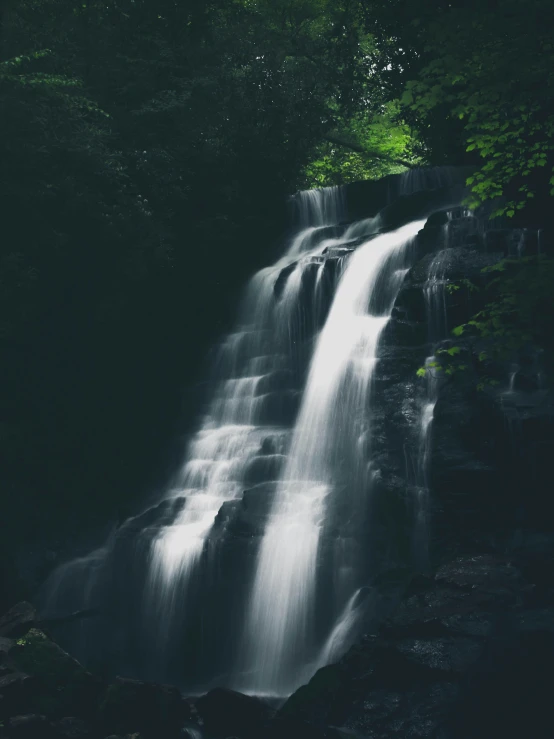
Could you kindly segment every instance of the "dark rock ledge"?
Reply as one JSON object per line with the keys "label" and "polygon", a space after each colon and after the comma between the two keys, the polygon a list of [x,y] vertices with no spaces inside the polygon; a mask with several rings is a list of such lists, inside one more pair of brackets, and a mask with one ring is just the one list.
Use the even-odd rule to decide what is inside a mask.
{"label": "dark rock ledge", "polygon": [[283,730],[279,737],[300,736],[302,724],[319,730],[318,737],[372,739],[427,737],[437,739],[545,738],[554,736],[554,719],[550,706],[554,652],[554,538],[535,536],[519,544],[519,550],[503,556],[483,555],[462,557],[442,566],[433,577],[417,577],[399,608],[375,635],[367,635],[337,664],[320,669],[308,685],[299,689],[280,710],[275,722],[282,722]]}
{"label": "dark rock ledge", "polygon": [[319,670],[308,685],[301,688],[276,712],[264,702],[226,689],[216,689],[196,700],[183,697],[176,688],[121,678],[106,681],[89,673],[38,628],[33,607],[21,603],[0,619],[0,739],[269,739],[441,739],[544,738],[554,736],[554,718],[550,705],[554,659],[554,536],[528,534],[505,553],[459,557],[441,566],[433,576],[415,576],[394,614],[373,634],[368,634],[337,663]]}

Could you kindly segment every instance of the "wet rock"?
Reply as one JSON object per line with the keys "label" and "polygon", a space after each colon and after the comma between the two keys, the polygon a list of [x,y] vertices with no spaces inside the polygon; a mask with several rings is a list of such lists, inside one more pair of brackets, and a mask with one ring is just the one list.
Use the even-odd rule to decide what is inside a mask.
{"label": "wet rock", "polygon": [[[516,739],[522,736],[545,737],[554,731],[554,721],[547,706],[548,665],[554,660],[554,578],[540,566],[543,557],[526,552],[518,558],[485,554],[459,557],[441,566],[434,577],[419,577],[406,590],[403,602],[374,635],[364,637],[337,664],[321,669],[309,683],[294,693],[278,714],[281,718],[305,722],[321,731],[330,726],[338,727],[348,735],[385,739],[393,737],[425,737],[447,739],[500,736]],[[539,541],[536,546],[543,552],[547,545]],[[550,601],[541,607],[534,605],[544,599]]]}
{"label": "wet rock", "polygon": [[260,421],[269,425],[281,425],[288,426],[292,425],[297,412],[300,400],[300,395],[298,391],[287,390],[282,392],[273,392],[260,396],[261,404],[259,411],[259,415]]}
{"label": "wet rock", "polygon": [[425,220],[435,211],[449,207],[451,203],[459,202],[463,194],[463,187],[454,185],[450,187],[446,186],[430,190],[422,190],[406,195],[402,195],[380,212],[382,227],[386,229],[396,229],[407,223],[417,220]]}
{"label": "wet rock", "polygon": [[288,389],[291,387],[293,379],[293,373],[289,370],[275,370],[263,376],[258,382],[256,386],[256,394],[261,395],[270,392]]}
{"label": "wet rock", "polygon": [[248,489],[243,492],[242,501],[242,507],[244,512],[251,515],[257,515],[266,516],[270,509],[278,484],[274,481],[260,484]]}
{"label": "wet rock", "polygon": [[60,739],[60,736],[44,715],[23,715],[12,717],[6,722],[6,726],[10,739]]}
{"label": "wet rock", "polygon": [[269,454],[253,458],[245,473],[244,480],[246,485],[251,486],[266,482],[274,481],[279,479],[279,473],[286,459],[285,455],[277,454]]}
{"label": "wet rock", "polygon": [[395,302],[392,315],[396,318],[401,319],[422,322],[426,322],[426,305],[423,291],[421,286],[406,284],[400,292]]}
{"label": "wet rock", "polygon": [[30,699],[33,694],[35,687],[35,680],[28,675],[18,671],[10,670],[10,671],[0,675],[0,719],[18,714],[28,710]]}
{"label": "wet rock", "polygon": [[146,739],[171,739],[179,737],[185,710],[183,699],[176,688],[133,680],[118,677],[107,689],[100,700],[98,718],[106,733],[126,734],[139,733]]}
{"label": "wet rock", "polygon": [[61,739],[94,739],[94,732],[91,726],[81,719],[73,717],[66,717],[54,723],[54,727]]}
{"label": "wet rock", "polygon": [[23,637],[34,625],[36,618],[36,610],[29,602],[21,602],[14,606],[0,618],[0,636],[16,639]]}
{"label": "wet rock", "polygon": [[448,215],[447,211],[442,210],[432,214],[428,219],[426,224],[426,228],[428,228],[446,225],[449,221]]}
{"label": "wet rock", "polygon": [[4,662],[9,652],[13,647],[15,645],[15,641],[13,639],[9,639],[4,637],[0,637],[0,664]]}
{"label": "wet rock", "polygon": [[226,737],[235,735],[241,739],[259,739],[265,732],[264,726],[274,714],[273,709],[261,700],[228,689],[218,688],[211,691],[197,701],[196,707],[204,723],[205,730],[211,735]]}
{"label": "wet rock", "polygon": [[241,500],[229,500],[231,501],[226,501],[221,505],[214,522],[214,530],[217,531],[225,527],[228,523],[233,521],[236,517],[241,504]]}
{"label": "wet rock", "polygon": [[507,588],[512,589],[521,587],[521,571],[510,561],[505,558],[491,555],[478,555],[470,557],[461,557],[439,568],[435,578],[438,582],[445,582],[459,587],[476,588],[487,591],[492,587],[496,593],[501,589]]}
{"label": "wet rock", "polygon": [[465,669],[476,662],[483,648],[480,643],[469,638],[461,637],[437,637],[430,639],[405,639],[398,642],[396,647],[398,651],[410,660],[422,665],[436,669],[445,670],[460,671]]}
{"label": "wet rock", "polygon": [[252,537],[263,535],[268,513],[269,513],[277,486],[277,482],[265,482],[256,485],[244,491],[241,499],[228,502],[233,505],[226,508],[224,512],[220,511],[216,520],[219,521],[221,515],[227,515],[227,531],[237,537],[248,540]]}
{"label": "wet rock", "polygon": [[281,270],[273,288],[274,292],[275,298],[278,299],[282,296],[286,283],[291,273],[295,270],[298,265],[298,262],[294,262],[289,265]]}

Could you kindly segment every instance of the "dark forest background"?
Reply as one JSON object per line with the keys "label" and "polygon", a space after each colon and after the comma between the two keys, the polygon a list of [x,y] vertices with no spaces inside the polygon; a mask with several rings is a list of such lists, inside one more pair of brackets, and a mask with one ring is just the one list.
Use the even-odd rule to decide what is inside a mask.
{"label": "dark forest background", "polygon": [[[286,231],[287,196],[298,189],[375,178],[423,165],[474,165],[469,205],[492,201],[495,212],[520,223],[540,224],[549,216],[554,188],[554,43],[551,32],[554,12],[550,1],[436,0],[180,0],[1,0],[0,5],[0,429],[1,560],[8,594],[21,587],[14,577],[34,551],[50,549],[54,558],[131,512],[163,486],[179,458],[183,441],[200,403],[208,349],[231,324],[243,283],[253,271],[271,260]],[[550,296],[550,281],[540,287]]]}

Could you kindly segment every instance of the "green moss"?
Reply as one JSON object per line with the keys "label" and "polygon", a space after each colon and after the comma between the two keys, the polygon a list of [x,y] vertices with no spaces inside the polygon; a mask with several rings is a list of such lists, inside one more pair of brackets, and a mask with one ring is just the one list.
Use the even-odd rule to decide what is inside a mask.
{"label": "green moss", "polygon": [[25,638],[18,640],[18,644],[21,648],[16,650],[12,660],[21,671],[47,681],[53,681],[57,684],[70,682],[81,679],[88,674],[80,664],[56,644],[49,639],[44,633],[36,629],[31,629]]}

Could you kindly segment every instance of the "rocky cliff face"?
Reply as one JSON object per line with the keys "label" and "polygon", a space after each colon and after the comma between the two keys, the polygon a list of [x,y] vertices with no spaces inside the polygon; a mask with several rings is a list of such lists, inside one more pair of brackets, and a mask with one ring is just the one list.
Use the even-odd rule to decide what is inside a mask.
{"label": "rocky cliff face", "polygon": [[[467,739],[475,737],[552,736],[554,725],[547,699],[554,650],[554,504],[551,493],[551,461],[554,455],[553,379],[537,359],[536,347],[517,354],[498,370],[498,384],[480,392],[470,375],[438,379],[429,398],[429,379],[418,378],[417,369],[440,348],[452,346],[452,328],[469,320],[486,299],[486,292],[464,287],[450,291],[445,286],[469,280],[476,286],[483,286],[483,268],[504,258],[536,255],[539,245],[536,230],[515,230],[455,208],[435,213],[418,239],[418,257],[406,278],[382,344],[381,360],[375,385],[376,409],[372,455],[380,476],[371,538],[376,539],[382,571],[373,584],[380,589],[383,607],[375,620],[368,622],[365,636],[336,664],[323,668],[288,700],[277,716],[278,736],[301,736],[382,739],[394,737],[432,737],[436,739]],[[409,560],[419,548],[420,575],[409,575],[390,564]],[[432,419],[422,450],[422,427],[417,418],[432,404]],[[418,504],[423,521],[422,538],[413,537]],[[549,247],[543,235],[542,249]]]}
{"label": "rocky cliff face", "polygon": [[440,567],[434,576],[413,580],[396,612],[373,634],[366,635],[339,663],[322,669],[310,683],[291,697],[279,713],[281,736],[301,736],[305,726],[321,737],[388,739],[395,737],[432,737],[436,739],[463,739],[492,737],[551,736],[553,724],[548,700],[551,666],[554,655],[554,578],[552,574],[554,538],[530,534],[508,553],[459,557]]}

